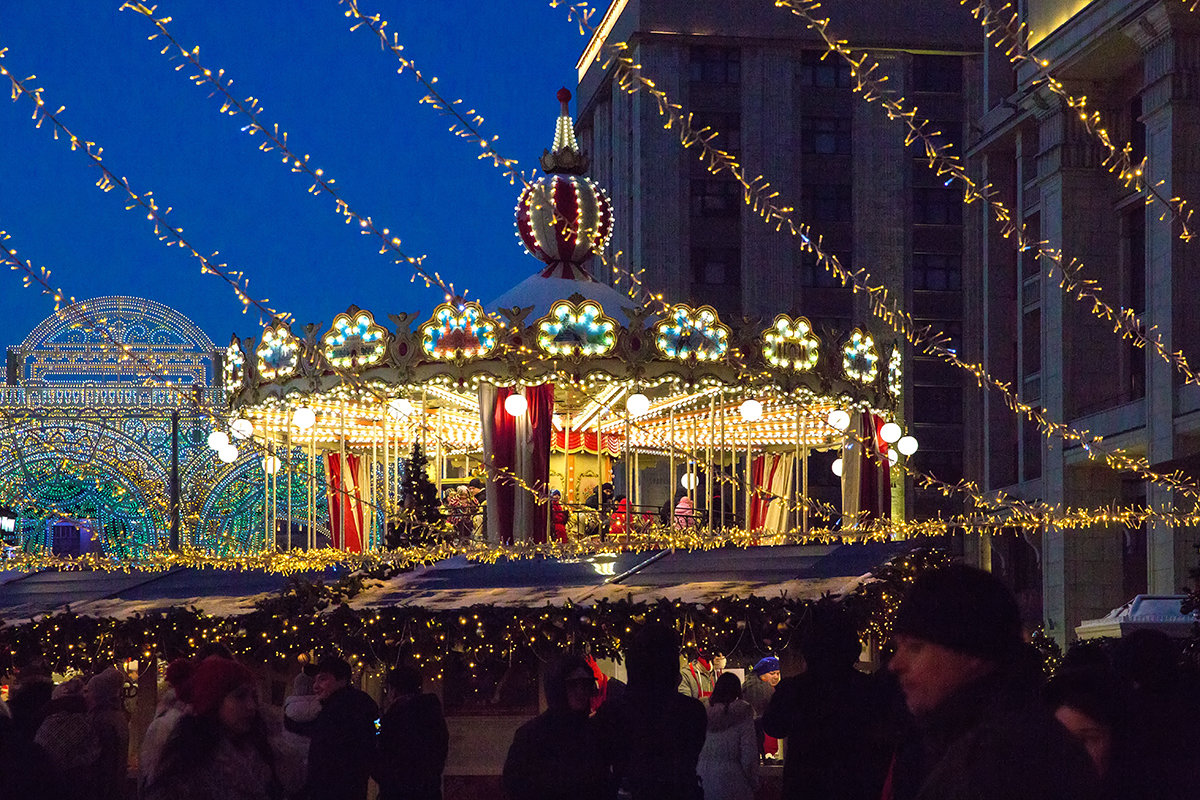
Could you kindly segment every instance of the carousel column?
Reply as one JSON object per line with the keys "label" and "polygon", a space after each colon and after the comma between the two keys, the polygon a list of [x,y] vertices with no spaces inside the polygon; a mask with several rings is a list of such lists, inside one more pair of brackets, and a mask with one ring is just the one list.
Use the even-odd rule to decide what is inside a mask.
{"label": "carousel column", "polygon": [[287,536],[285,549],[290,550],[292,546],[292,526],[293,508],[292,504],[293,468],[292,462],[293,458],[293,452],[291,440],[291,411],[289,407],[289,418],[288,427],[285,435],[287,463],[285,476],[287,497],[286,504],[286,514]]}
{"label": "carousel column", "polygon": [[376,537],[378,521],[380,517],[379,510],[379,498],[376,472],[378,465],[378,451],[376,437],[372,428],[371,456],[369,478],[370,503],[369,507],[372,517],[372,522],[367,540],[362,543],[364,551],[374,550],[374,541]]}
{"label": "carousel column", "polygon": [[755,488],[752,471],[752,433],[750,421],[745,421],[746,441],[745,481],[746,485],[745,510],[745,529],[748,531],[752,529],[752,499],[755,495]]}
{"label": "carousel column", "polygon": [[798,496],[799,501],[796,512],[796,519],[802,532],[806,531],[807,525],[807,506],[806,497],[801,488],[804,479],[801,474],[806,475],[806,465],[802,466],[801,461],[802,411],[801,405],[797,402],[796,409],[796,415],[793,475],[793,493]]}
{"label": "carousel column", "polygon": [[308,549],[316,549],[316,523],[317,513],[316,509],[317,487],[316,458],[316,423],[311,428],[309,448],[307,462],[309,478],[308,483]]}
{"label": "carousel column", "polygon": [[391,485],[390,458],[390,407],[386,401],[383,405],[383,417],[382,422],[383,444],[382,460],[383,464],[383,498],[381,506],[380,545],[381,550],[386,544],[387,525],[389,514]]}
{"label": "carousel column", "polygon": [[338,493],[337,497],[338,503],[340,527],[339,528],[341,549],[345,549],[347,539],[346,534],[346,508],[347,494],[345,489],[347,468],[346,455],[346,406],[344,401],[340,404],[341,431],[339,457],[340,461],[338,473],[339,477],[337,489]]}
{"label": "carousel column", "polygon": [[719,446],[720,456],[720,480],[718,486],[720,494],[720,510],[721,528],[723,532],[728,526],[728,520],[725,500],[726,496],[724,466],[724,459],[727,447],[726,434],[726,423],[727,405],[723,393],[720,408],[720,442]]}
{"label": "carousel column", "polygon": [[669,440],[668,444],[669,460],[669,477],[667,502],[669,506],[669,523],[673,528],[675,516],[675,450],[676,446],[675,413],[674,405],[669,409]]}
{"label": "carousel column", "polygon": [[630,537],[631,508],[635,500],[635,493],[632,488],[631,455],[630,430],[630,415],[627,405],[624,415],[624,445],[625,451],[624,455],[625,467],[625,491],[626,495],[625,508],[625,518],[624,523],[626,544],[628,544]]}
{"label": "carousel column", "polygon": [[709,434],[706,444],[706,489],[707,522],[710,533],[713,526],[713,443],[715,436],[715,394],[710,397],[709,418]]}

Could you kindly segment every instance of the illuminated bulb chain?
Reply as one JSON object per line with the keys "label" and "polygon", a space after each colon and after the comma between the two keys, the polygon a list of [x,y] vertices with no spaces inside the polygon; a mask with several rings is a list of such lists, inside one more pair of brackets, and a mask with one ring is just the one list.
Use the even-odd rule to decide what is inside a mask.
{"label": "illuminated bulb chain", "polygon": [[[1183,353],[1170,351],[1159,333],[1149,327],[1129,308],[1115,309],[1103,299],[1100,282],[1082,276],[1083,262],[1030,237],[1010,209],[1005,206],[991,185],[979,186],[969,175],[961,159],[951,151],[951,145],[934,139],[941,134],[884,86],[888,76],[875,77],[880,64],[864,52],[856,56],[849,46],[828,32],[828,19],[815,18],[812,13],[819,5],[809,0],[777,0],[776,5],[788,8],[821,36],[831,56],[843,59],[851,68],[854,79],[853,90],[867,102],[879,101],[891,119],[900,119],[908,129],[906,145],[921,140],[929,167],[940,177],[949,176],[946,182],[956,181],[964,191],[964,202],[979,201],[986,205],[1000,224],[1001,237],[1012,239],[1016,247],[1059,268],[1059,287],[1069,297],[1092,305],[1094,315],[1112,324],[1113,332],[1141,347],[1148,347],[1183,375],[1188,383],[1200,383]],[[1129,164],[1130,143],[1118,151],[1099,124],[1099,114],[1085,112],[1086,99],[1073,97],[1062,90],[1062,85],[1046,73],[1044,83],[1072,109],[1077,109],[1087,130],[1099,138],[1109,151],[1109,158],[1105,162],[1111,172],[1119,172],[1127,187],[1135,178],[1140,192],[1144,164],[1135,167]],[[986,0],[960,0],[961,3],[980,2],[972,13],[980,20],[989,38],[998,30],[1005,31],[997,45],[1024,39],[1015,14],[1005,24],[989,7]],[[1193,234],[1187,226],[1192,210],[1184,210],[1185,201],[1175,197],[1169,201],[1161,198],[1153,187],[1148,187],[1150,201],[1157,197],[1178,207],[1183,239],[1188,242]],[[1040,69],[1048,65],[1025,52],[1024,56],[1016,54],[1018,45],[1009,44],[1009,54],[1014,63],[1024,59]],[[1047,277],[1055,278],[1052,267]]]}
{"label": "illuminated bulb chain", "polygon": [[[228,264],[214,262],[195,248],[181,231],[166,220],[171,208],[161,209],[150,191],[142,193],[135,192],[127,181],[110,170],[101,158],[102,150],[96,143],[81,139],[68,129],[58,116],[66,107],[60,107],[55,113],[48,110],[41,88],[32,89],[26,84],[36,76],[20,80],[0,63],[0,75],[8,78],[12,87],[11,96],[14,103],[24,96],[34,104],[33,119],[38,129],[49,120],[56,139],[62,136],[69,140],[71,151],[80,150],[101,173],[95,184],[104,193],[118,187],[130,198],[125,210],[142,209],[152,223],[155,236],[169,246],[177,246],[185,250],[201,264],[201,273],[215,275],[229,285],[243,306],[243,313],[253,306],[270,318],[285,316],[265,305],[266,301],[252,298],[248,293],[248,281],[243,272],[229,268]],[[7,48],[0,48],[0,58],[4,58]]]}
{"label": "illuminated bulb chain", "polygon": [[242,114],[250,120],[242,129],[249,137],[262,133],[264,139],[258,147],[263,153],[277,150],[284,155],[282,161],[292,172],[303,174],[312,181],[307,191],[315,195],[324,192],[335,200],[335,212],[342,216],[347,224],[357,223],[361,234],[372,236],[381,241],[379,254],[393,256],[394,263],[408,267],[414,272],[413,279],[421,279],[426,287],[438,286],[449,298],[457,294],[452,283],[446,282],[439,273],[426,270],[423,266],[426,255],[410,256],[401,249],[401,239],[393,235],[389,228],[378,226],[371,217],[360,214],[351,207],[334,185],[335,179],[326,176],[323,169],[311,165],[309,154],[300,155],[294,152],[287,143],[288,134],[276,124],[272,125],[262,122],[260,118],[262,107],[258,98],[252,97],[241,100],[230,91],[233,81],[225,78],[225,70],[205,67],[199,59],[199,47],[187,49],[166,28],[172,17],[155,18],[154,13],[156,7],[126,2],[121,9],[135,11],[154,24],[158,31],[149,38],[165,37],[171,44],[162,49],[162,54],[185,58],[197,72],[189,77],[197,85],[209,84],[217,90],[222,100],[220,113],[231,116]]}
{"label": "illuminated bulb chain", "polygon": [[[920,325],[892,299],[886,287],[871,284],[871,277],[865,268],[847,271],[836,256],[825,251],[809,225],[795,222],[790,215],[795,209],[773,203],[778,194],[760,175],[751,180],[731,154],[711,145],[717,134],[710,126],[696,131],[691,125],[691,118],[652,81],[641,73],[641,66],[628,56],[629,46],[624,42],[604,46],[602,68],[613,72],[615,85],[630,95],[643,90],[652,96],[659,114],[667,119],[664,127],[678,129],[680,142],[686,149],[697,145],[702,151],[702,161],[711,174],[729,172],[743,188],[743,200],[765,222],[800,239],[802,249],[812,253],[820,264],[856,293],[866,294],[871,312],[917,348],[971,374],[979,385],[998,393],[1010,409],[1033,422],[1045,438],[1057,436],[1068,442],[1078,442],[1089,459],[1100,461],[1115,469],[1133,471],[1148,481],[1200,500],[1200,487],[1176,474],[1166,475],[1153,472],[1147,459],[1128,456],[1121,450],[1109,451],[1102,447],[1102,438],[1050,419],[1047,410],[1022,402],[1007,383],[994,379],[980,364],[965,361],[948,346],[951,338],[929,326]],[[591,14],[585,2],[568,8],[568,18],[586,27]],[[831,39],[826,42],[831,48],[835,42]]]}

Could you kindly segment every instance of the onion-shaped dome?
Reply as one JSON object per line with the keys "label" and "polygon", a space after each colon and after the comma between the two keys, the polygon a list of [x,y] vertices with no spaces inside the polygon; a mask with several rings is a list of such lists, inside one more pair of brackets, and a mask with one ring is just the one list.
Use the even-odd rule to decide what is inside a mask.
{"label": "onion-shaped dome", "polygon": [[587,159],[579,150],[568,108],[571,93],[564,88],[557,95],[562,107],[557,124],[553,151],[546,151],[541,158],[542,167],[547,174],[523,190],[516,206],[516,232],[528,253],[548,264],[543,276],[591,280],[583,265],[606,245],[612,233],[613,219],[611,202],[602,188],[583,174],[587,167]]}

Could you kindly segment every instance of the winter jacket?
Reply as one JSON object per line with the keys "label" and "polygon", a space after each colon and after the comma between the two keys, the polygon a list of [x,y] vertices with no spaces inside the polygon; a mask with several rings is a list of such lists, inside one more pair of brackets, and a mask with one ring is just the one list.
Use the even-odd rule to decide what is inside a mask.
{"label": "winter jacket", "polygon": [[278,793],[271,790],[274,778],[271,766],[255,748],[236,744],[227,738],[222,738],[217,744],[210,758],[203,763],[193,763],[185,769],[162,776],[151,775],[144,793],[144,800],[274,800]]}
{"label": "winter jacket", "polygon": [[23,800],[60,800],[69,796],[68,791],[61,783],[61,776],[41,747],[24,737],[16,722],[12,718],[0,714],[0,798],[19,798]]}
{"label": "winter jacket", "polygon": [[283,704],[283,712],[285,720],[294,723],[304,724],[313,722],[319,714],[322,707],[320,699],[314,694],[303,695],[293,694],[285,698]]}
{"label": "winter jacket", "polygon": [[903,735],[891,771],[890,793],[884,800],[958,800],[965,797],[974,800],[1054,800],[1096,797],[1101,793],[1099,783],[1087,753],[1048,712],[1023,693],[1010,690],[1002,676],[991,675],[961,688],[933,711],[917,720],[912,730]]}
{"label": "winter jacket", "polygon": [[308,774],[304,795],[311,800],[365,800],[369,775],[374,758],[376,733],[375,722],[379,715],[378,706],[369,695],[350,685],[337,690],[322,702],[321,711],[313,722],[294,730],[309,737]]}
{"label": "winter jacket", "polygon": [[755,719],[760,719],[765,713],[773,695],[774,687],[764,681],[758,676],[751,673],[744,678],[742,686],[742,699],[750,705],[754,712]]}
{"label": "winter jacket", "polygon": [[603,757],[597,723],[586,714],[559,707],[550,709],[518,728],[509,750],[503,770],[502,783],[505,797],[511,800],[604,800],[615,795]]}
{"label": "winter jacket", "polygon": [[379,800],[440,800],[442,776],[448,753],[449,734],[439,699],[433,694],[420,694],[396,701],[382,715],[372,775],[380,787]]}
{"label": "winter jacket", "polygon": [[97,797],[101,800],[118,800],[124,797],[129,763],[129,718],[123,708],[115,707],[93,708],[88,714],[99,738],[101,749],[99,764]]}
{"label": "winter jacket", "polygon": [[33,741],[43,749],[63,782],[64,800],[91,798],[96,796],[100,768],[101,740],[93,724],[82,695],[75,695],[53,700],[46,708],[46,714]]}
{"label": "winter jacket", "polygon": [[812,670],[798,676],[783,679],[775,688],[762,720],[764,730],[770,736],[787,741],[782,800],[820,797],[826,800],[877,800],[880,796],[890,760],[894,718],[892,697],[880,677],[866,675],[849,666],[827,670]]}
{"label": "winter jacket", "polygon": [[712,694],[717,676],[711,664],[706,659],[699,659],[686,665],[681,670],[682,679],[678,689],[680,693],[704,701]]}
{"label": "winter jacket", "polygon": [[669,684],[649,688],[633,687],[603,703],[597,714],[606,762],[610,765],[616,781],[627,788],[633,800],[699,800],[702,796],[696,772],[698,758],[704,744],[707,721],[706,708],[700,701],[677,693],[673,679]]}
{"label": "winter jacket", "polygon": [[699,522],[699,516],[691,499],[686,495],[681,497],[675,507],[674,514],[674,526],[679,529],[687,529],[698,526]]}
{"label": "winter jacket", "polygon": [[552,511],[553,533],[556,540],[560,542],[567,542],[567,525],[569,518],[569,513],[558,500],[552,500]]}
{"label": "winter jacket", "polygon": [[720,703],[708,708],[708,723],[706,737],[697,768],[705,800],[753,800],[757,784],[758,746],[756,742],[752,708],[741,699],[727,704]]}

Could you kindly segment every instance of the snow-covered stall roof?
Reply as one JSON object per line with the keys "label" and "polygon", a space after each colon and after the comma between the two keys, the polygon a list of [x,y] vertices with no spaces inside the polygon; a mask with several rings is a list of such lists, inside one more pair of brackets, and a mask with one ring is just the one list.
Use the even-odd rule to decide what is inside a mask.
{"label": "snow-covered stall roof", "polygon": [[[354,607],[409,606],[443,609],[489,604],[504,606],[588,605],[602,599],[653,602],[661,598],[701,604],[723,596],[811,598],[851,591],[875,567],[909,548],[910,542],[833,545],[807,545],[722,549],[698,552],[629,553],[600,555],[574,560],[530,559],[484,564],[456,558],[406,572],[385,581],[373,582],[349,602]],[[66,608],[83,615],[121,617],[191,605],[213,615],[234,615],[252,611],[255,601],[280,591],[288,580],[284,576],[252,571],[236,572],[181,568],[158,573],[41,572],[0,581],[0,617],[11,623]],[[332,570],[324,576],[328,581],[338,574]]]}
{"label": "snow-covered stall roof", "polygon": [[1157,630],[1174,637],[1186,637],[1191,635],[1197,622],[1193,615],[1183,615],[1180,610],[1184,595],[1137,595],[1132,600],[1099,619],[1085,620],[1076,628],[1076,635],[1081,639],[1108,637],[1119,638],[1141,629]]}

